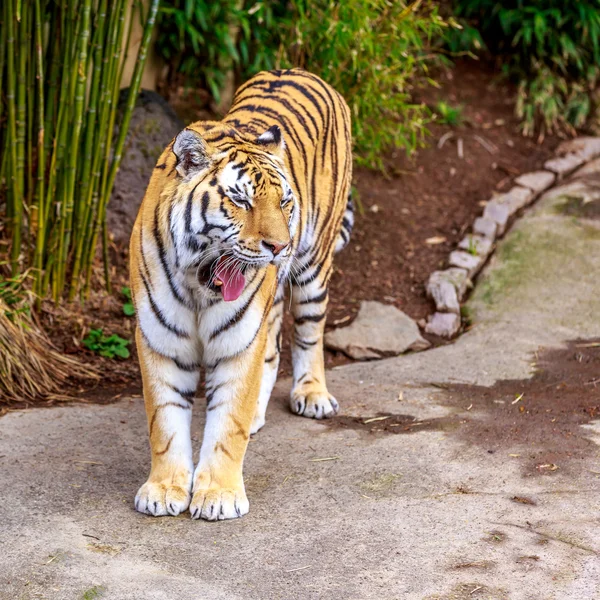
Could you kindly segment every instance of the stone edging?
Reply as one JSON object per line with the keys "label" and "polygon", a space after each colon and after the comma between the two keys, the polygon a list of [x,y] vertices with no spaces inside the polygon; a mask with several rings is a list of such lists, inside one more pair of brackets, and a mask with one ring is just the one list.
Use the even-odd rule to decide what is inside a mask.
{"label": "stone edging", "polygon": [[466,297],[468,292],[473,286],[472,282],[494,251],[496,241],[504,235],[511,220],[520,210],[530,205],[545,192],[578,168],[600,155],[600,137],[581,137],[559,144],[555,157],[546,161],[543,169],[523,174],[514,179],[514,185],[508,192],[496,195],[488,201],[481,216],[476,218],[472,226],[472,233],[468,234],[449,255],[448,268],[431,273],[426,286],[427,295],[435,304],[436,312],[429,316],[424,327],[425,332],[442,337],[451,338],[457,334],[461,326],[460,304]]}

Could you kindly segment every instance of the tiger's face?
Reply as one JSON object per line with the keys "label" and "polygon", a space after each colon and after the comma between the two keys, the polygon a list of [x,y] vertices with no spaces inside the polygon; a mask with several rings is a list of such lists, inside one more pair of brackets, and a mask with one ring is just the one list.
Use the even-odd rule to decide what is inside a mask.
{"label": "tiger's face", "polygon": [[199,281],[227,301],[236,300],[243,292],[247,279],[257,270],[271,264],[281,267],[291,260],[292,240],[296,230],[299,217],[297,201],[289,183],[283,160],[284,144],[279,127],[273,126],[252,143],[230,128],[224,128],[217,142],[209,144],[195,131],[187,129],[178,135],[173,145],[173,151],[177,157],[178,187],[179,196],[185,199],[184,218],[188,249],[196,252],[193,261],[197,268]]}

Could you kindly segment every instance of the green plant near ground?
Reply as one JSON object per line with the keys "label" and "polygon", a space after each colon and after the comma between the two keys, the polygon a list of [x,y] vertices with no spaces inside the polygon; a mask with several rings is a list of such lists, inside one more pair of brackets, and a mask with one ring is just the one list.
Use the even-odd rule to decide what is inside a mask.
{"label": "green plant near ground", "polygon": [[347,0],[341,3],[334,0],[294,0],[296,14],[286,43],[288,63],[305,68],[319,75],[343,95],[352,110],[356,163],[383,168],[383,152],[390,147],[404,148],[409,154],[421,144],[427,132],[426,127],[431,118],[430,110],[423,104],[413,102],[413,92],[419,85],[430,83],[429,66],[440,58],[432,53],[431,42],[439,36],[447,25],[440,16],[435,3],[418,1],[410,4],[404,2],[383,0]]}
{"label": "green plant near ground", "polygon": [[106,358],[120,358],[125,359],[129,357],[130,353],[127,347],[131,342],[115,334],[108,336],[104,334],[102,329],[91,329],[82,344],[88,349]]}
{"label": "green plant near ground", "polygon": [[95,586],[83,592],[82,600],[95,600],[102,597],[104,594],[105,588],[102,586]]}
{"label": "green plant near ground", "polygon": [[454,0],[455,15],[462,20],[462,31],[450,31],[448,35],[450,50],[468,49],[463,44],[484,46],[499,59],[506,74],[518,82],[517,115],[523,120],[523,130],[526,135],[563,130],[571,131],[584,125],[595,109],[592,96],[600,77],[600,5],[597,0],[578,0],[574,2],[559,0],[511,0],[504,2],[489,0]]}
{"label": "green plant near ground", "polygon": [[[139,88],[159,0],[150,0],[142,14],[142,3],[125,0],[3,0],[0,9],[0,150],[0,217],[6,224],[3,235],[9,243],[12,277],[30,271],[34,293],[41,299],[50,293],[55,301],[89,291],[97,243],[102,238],[106,246],[105,212],[124,147],[125,138]],[[121,48],[128,47],[134,20],[142,18],[145,24],[125,109],[116,136],[117,100],[126,56]]]}
{"label": "green plant near ground", "polygon": [[444,124],[451,126],[457,126],[462,124],[464,120],[463,109],[463,105],[453,106],[445,101],[439,101],[436,105],[435,110],[438,122]]}
{"label": "green plant near ground", "polygon": [[121,292],[123,296],[124,296],[126,300],[123,304],[123,313],[127,316],[131,316],[135,315],[135,308],[132,299],[131,291],[129,287],[122,287]]}
{"label": "green plant near ground", "polygon": [[31,316],[31,307],[28,294],[27,294],[23,285],[23,277],[11,277],[5,278],[0,276],[0,303],[4,308],[4,312],[3,316],[10,320],[13,323],[22,324],[25,328]]}

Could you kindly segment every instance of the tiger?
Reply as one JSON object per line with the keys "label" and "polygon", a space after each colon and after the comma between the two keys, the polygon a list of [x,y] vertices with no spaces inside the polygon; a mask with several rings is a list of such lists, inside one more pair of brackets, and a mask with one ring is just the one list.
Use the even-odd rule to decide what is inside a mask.
{"label": "tiger", "polygon": [[[348,241],[354,218],[351,198],[352,158],[351,113],[342,96],[315,74],[298,68],[261,72],[237,89],[229,112],[219,121],[197,121],[180,132],[162,153],[155,166],[135,222],[130,243],[130,281],[136,316],[136,338],[151,451],[150,475],[135,497],[136,510],[154,516],[177,515],[189,509],[192,518],[212,521],[241,517],[250,511],[243,478],[243,461],[250,437],[265,425],[265,413],[279,370],[284,297],[288,288],[293,319],[291,412],[308,418],[323,419],[336,415],[340,406],[326,386],[323,341],[333,257]],[[197,465],[194,470],[191,440],[191,415],[202,367],[205,380],[206,422]]]}

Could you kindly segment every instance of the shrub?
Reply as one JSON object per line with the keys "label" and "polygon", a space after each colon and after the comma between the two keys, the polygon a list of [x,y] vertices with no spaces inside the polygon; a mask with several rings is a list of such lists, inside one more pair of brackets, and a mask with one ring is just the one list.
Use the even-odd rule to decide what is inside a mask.
{"label": "shrub", "polygon": [[434,3],[417,1],[412,4],[385,0],[347,0],[341,3],[334,0],[295,0],[296,18],[286,46],[290,48],[288,59],[291,64],[303,67],[319,75],[338,90],[346,99],[352,111],[355,152],[358,163],[383,168],[382,153],[389,147],[399,147],[411,152],[422,142],[431,113],[424,105],[414,103],[411,94],[415,87],[427,80],[428,67],[436,57],[431,52],[430,43],[440,35],[445,25]]}
{"label": "shrub", "polygon": [[218,103],[227,79],[227,71],[233,68],[237,73],[238,79],[245,79],[262,70],[272,69],[276,63],[281,41],[280,36],[281,27],[287,23],[286,3],[282,1],[228,0],[217,2],[209,0],[163,0],[157,20],[158,34],[155,47],[168,66],[168,82],[172,83],[178,73],[182,75],[188,87],[203,87],[209,90]]}
{"label": "shrub", "polygon": [[523,133],[530,135],[537,131],[554,132],[563,129],[570,131],[585,124],[593,109],[591,95],[600,77],[600,7],[597,0],[579,0],[573,3],[560,0],[512,0],[501,2],[490,0],[455,0],[455,15],[463,19],[464,29],[459,33],[451,32],[449,39],[450,49],[454,51],[465,49],[464,44],[471,45],[482,44],[497,57],[503,66],[504,72],[518,82],[517,115],[523,119]]}
{"label": "shrub", "polygon": [[226,0],[220,3],[207,0],[164,0],[159,17],[158,51],[166,60],[171,61],[171,75],[182,73],[189,85],[208,87],[217,101],[227,80],[223,64],[232,63],[239,83],[261,70],[277,67],[300,66],[320,76],[338,90],[347,100],[353,112],[353,131],[357,163],[382,168],[382,152],[393,145],[411,152],[422,142],[431,114],[424,105],[413,103],[411,94],[415,87],[427,81],[428,66],[437,57],[431,53],[430,42],[439,37],[445,25],[432,2],[419,0],[411,4],[388,0],[293,0],[288,3],[281,0]]}

